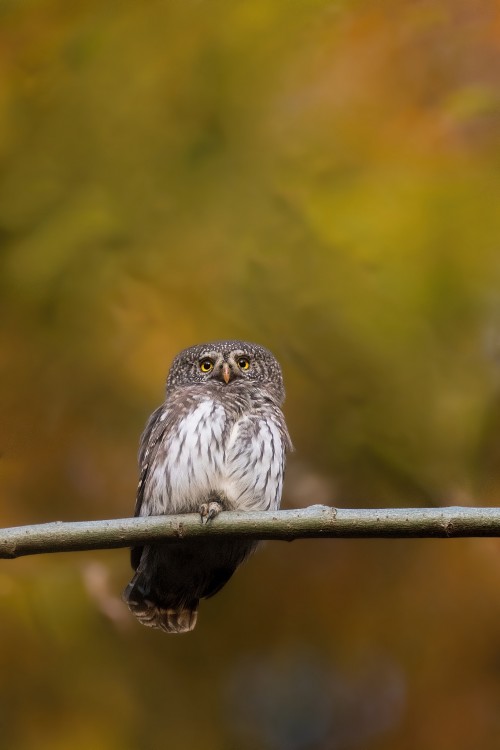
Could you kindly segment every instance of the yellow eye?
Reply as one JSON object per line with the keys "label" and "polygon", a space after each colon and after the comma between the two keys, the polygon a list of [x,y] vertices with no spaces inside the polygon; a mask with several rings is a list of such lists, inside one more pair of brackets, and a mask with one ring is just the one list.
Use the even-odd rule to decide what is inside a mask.
{"label": "yellow eye", "polygon": [[246,357],[239,357],[237,361],[238,365],[240,369],[245,371],[249,369],[250,365],[250,360]]}
{"label": "yellow eye", "polygon": [[208,373],[212,370],[214,366],[212,360],[208,358],[204,358],[206,359],[202,359],[199,363],[200,370],[204,373]]}

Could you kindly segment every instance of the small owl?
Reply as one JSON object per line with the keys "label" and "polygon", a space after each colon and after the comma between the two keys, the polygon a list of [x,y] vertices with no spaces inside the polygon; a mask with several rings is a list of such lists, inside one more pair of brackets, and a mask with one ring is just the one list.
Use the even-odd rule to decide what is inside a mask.
{"label": "small owl", "polygon": [[[165,402],[151,415],[141,439],[139,454],[140,475],[135,512],[136,516],[200,512],[202,524],[208,522],[221,511],[275,510],[280,506],[286,451],[292,448],[281,407],[285,396],[281,368],[272,353],[259,345],[238,341],[222,341],[194,346],[179,353],[174,360],[167,379]],[[145,625],[174,633],[190,631],[195,627],[199,600],[213,596],[226,584],[236,569],[257,546],[254,541],[213,538],[133,547],[131,554],[132,567],[137,571],[123,594],[132,613]]]}

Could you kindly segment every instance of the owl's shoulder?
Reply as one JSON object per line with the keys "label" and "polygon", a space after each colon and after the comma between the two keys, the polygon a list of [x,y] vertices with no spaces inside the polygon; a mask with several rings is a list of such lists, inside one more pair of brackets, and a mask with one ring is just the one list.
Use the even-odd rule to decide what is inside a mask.
{"label": "owl's shoulder", "polygon": [[173,430],[177,429],[180,420],[191,418],[195,415],[206,420],[222,419],[227,422],[236,422],[245,417],[253,417],[259,419],[271,418],[280,425],[284,422],[283,414],[273,393],[264,387],[242,382],[229,387],[216,384],[207,384],[204,388],[197,385],[188,385],[177,388],[168,393],[165,402],[152,415],[145,431],[143,438],[149,442],[156,440],[160,434],[165,437]]}

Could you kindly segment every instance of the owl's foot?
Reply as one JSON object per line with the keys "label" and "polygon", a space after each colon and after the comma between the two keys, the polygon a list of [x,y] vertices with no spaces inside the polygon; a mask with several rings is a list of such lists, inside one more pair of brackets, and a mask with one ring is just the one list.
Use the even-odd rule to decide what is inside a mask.
{"label": "owl's foot", "polygon": [[200,507],[200,513],[202,524],[206,524],[218,515],[223,509],[222,503],[215,501],[209,501],[211,502],[203,503]]}

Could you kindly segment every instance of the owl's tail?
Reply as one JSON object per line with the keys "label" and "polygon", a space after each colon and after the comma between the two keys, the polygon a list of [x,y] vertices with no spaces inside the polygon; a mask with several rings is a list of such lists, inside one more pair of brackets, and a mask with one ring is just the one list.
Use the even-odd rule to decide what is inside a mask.
{"label": "owl's tail", "polygon": [[190,603],[190,607],[166,608],[148,598],[144,590],[144,580],[141,572],[137,571],[123,593],[123,599],[140,623],[148,627],[157,628],[169,633],[180,633],[192,631],[196,625],[198,610],[198,601]]}

